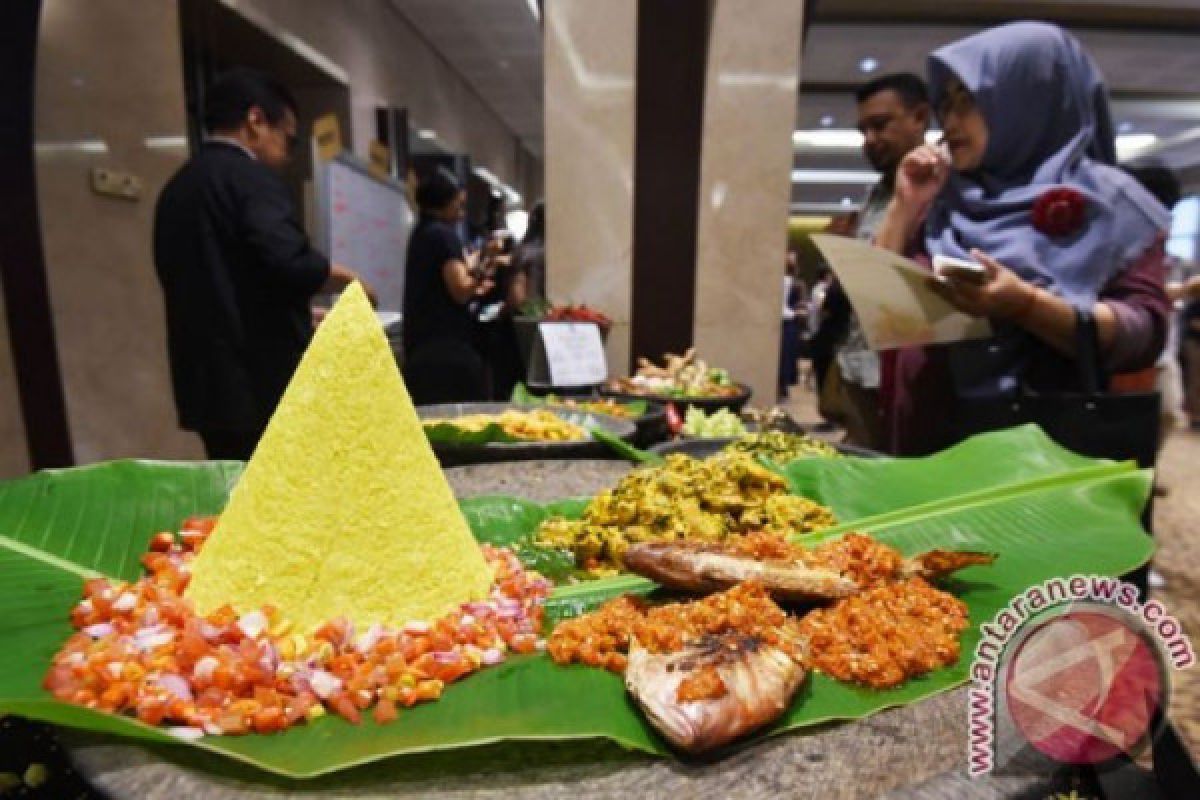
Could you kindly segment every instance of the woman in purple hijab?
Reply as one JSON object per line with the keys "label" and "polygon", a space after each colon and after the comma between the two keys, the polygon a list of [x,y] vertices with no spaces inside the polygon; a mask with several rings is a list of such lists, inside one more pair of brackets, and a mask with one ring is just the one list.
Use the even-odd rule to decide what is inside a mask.
{"label": "woman in purple hijab", "polygon": [[1073,36],[1052,24],[1021,22],[994,28],[943,47],[930,56],[928,66],[932,96],[945,136],[943,145],[921,147],[908,154],[898,170],[895,194],[875,243],[909,255],[946,256],[975,261],[985,267],[982,279],[949,276],[930,284],[960,311],[990,318],[995,335],[989,340],[898,352],[886,360],[883,391],[894,453],[928,453],[953,443],[956,405],[971,397],[995,397],[1020,390],[1070,391],[1078,371],[1072,366],[1077,308],[1093,312],[1105,366],[1111,372],[1130,372],[1152,366],[1163,343],[1169,307],[1163,283],[1163,243],[1170,216],[1137,182],[1115,166],[1115,150],[1106,89],[1098,69]]}

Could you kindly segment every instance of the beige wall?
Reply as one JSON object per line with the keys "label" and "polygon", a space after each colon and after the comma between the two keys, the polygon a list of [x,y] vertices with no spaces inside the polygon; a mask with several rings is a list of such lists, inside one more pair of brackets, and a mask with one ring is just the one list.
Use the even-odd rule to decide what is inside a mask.
{"label": "beige wall", "polygon": [[[174,3],[131,3],[126,0],[47,0],[44,5],[38,56],[35,133],[41,148],[37,161],[38,192],[50,292],[76,459],[81,463],[127,456],[199,457],[201,451],[194,437],[176,429],[166,358],[162,300],[153,269],[150,234],[156,193],[182,161],[184,150],[147,148],[146,137],[184,135],[185,119],[178,21]],[[89,170],[96,165],[130,171],[143,180],[146,194],[137,202],[100,197],[89,190]]]}
{"label": "beige wall", "polygon": [[5,306],[0,302],[0,393],[0,479],[25,474],[29,469],[29,462],[25,443],[23,422],[21,417],[9,337]]}
{"label": "beige wall", "polygon": [[556,301],[586,302],[607,312],[615,321],[607,343],[610,373],[617,376],[629,373],[630,331],[636,42],[636,0],[612,0],[600,4],[591,0],[555,0],[545,4],[544,33],[547,248],[548,294]]}
{"label": "beige wall", "polygon": [[781,330],[782,288],[785,260],[792,148],[802,5],[792,0],[716,0],[707,67],[697,243],[697,272],[694,341],[700,354],[710,363],[729,367],[737,377],[753,386],[755,405],[770,406],[775,398]]}
{"label": "beige wall", "polygon": [[365,159],[369,140],[375,135],[375,108],[383,104],[408,108],[412,125],[437,131],[439,140],[457,152],[470,152],[474,164],[486,167],[527,197],[538,196],[521,166],[518,141],[502,121],[387,0],[340,0],[336,2],[306,2],[298,0],[240,0],[228,4],[268,24],[274,31],[291,33],[348,72],[351,89],[352,138],[354,151]]}
{"label": "beige wall", "polygon": [[[37,163],[39,198],[51,298],[76,458],[81,463],[121,457],[196,458],[202,454],[196,437],[177,430],[168,374],[161,294],[152,269],[151,234],[154,199],[187,154],[183,147],[147,148],[146,137],[184,136],[185,117],[177,4],[166,0],[45,0],[38,56],[36,138],[42,144]],[[351,86],[353,147],[363,155],[374,132],[374,107],[385,103],[410,108],[414,123],[435,129],[449,145],[470,152],[476,160],[532,198],[540,192],[539,165],[518,151],[515,137],[451,69],[384,0],[350,0],[340,3],[257,0],[230,4],[297,37],[347,71]],[[0,358],[0,478],[20,474],[29,469],[8,348]],[[129,171],[144,181],[144,196],[136,202],[99,197],[91,192],[87,176],[94,165]]]}

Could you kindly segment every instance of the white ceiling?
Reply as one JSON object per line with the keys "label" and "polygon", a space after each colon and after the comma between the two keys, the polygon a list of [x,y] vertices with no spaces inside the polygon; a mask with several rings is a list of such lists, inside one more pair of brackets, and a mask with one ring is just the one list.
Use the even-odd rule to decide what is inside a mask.
{"label": "white ceiling", "polygon": [[526,0],[388,0],[430,43],[496,113],[532,153],[540,159],[542,138],[542,56],[540,23],[532,14]]}
{"label": "white ceiling", "polygon": [[[1134,3],[1115,0],[974,0],[956,3],[941,0],[818,0],[817,14],[804,49],[801,77],[804,88],[798,102],[797,129],[820,128],[822,117],[833,117],[833,127],[854,127],[853,87],[869,77],[859,70],[859,62],[868,55],[880,62],[875,74],[899,70],[923,73],[925,57],[932,49],[990,25],[1020,16],[1058,20],[1074,30],[1100,65],[1113,93],[1115,118],[1129,131],[1156,134],[1162,142],[1180,141],[1162,157],[1176,168],[1200,167],[1200,135],[1188,135],[1200,128],[1200,33],[1200,0],[1152,0]],[[530,11],[528,0],[387,0],[417,28],[505,122],[528,150],[539,157],[542,152],[542,88],[540,24]],[[862,169],[864,164],[858,152],[842,151],[833,153],[797,153],[796,167]],[[799,185],[793,195],[795,202],[828,203],[859,194],[858,186]]]}

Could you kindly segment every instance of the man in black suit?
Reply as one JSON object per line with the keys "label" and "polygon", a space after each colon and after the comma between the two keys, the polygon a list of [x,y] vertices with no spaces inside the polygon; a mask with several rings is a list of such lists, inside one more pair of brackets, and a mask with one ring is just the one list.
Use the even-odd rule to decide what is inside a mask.
{"label": "man in black suit", "polygon": [[154,229],[154,254],[157,273],[164,291],[172,382],[181,427],[199,433],[210,459],[248,459],[313,333],[310,300],[317,292],[337,290],[358,277],[312,248],[298,220],[292,200],[277,172],[286,166],[297,143],[296,103],[286,88],[264,73],[238,68],[220,77],[209,89],[205,110],[206,143],[170,180],[158,198]]}

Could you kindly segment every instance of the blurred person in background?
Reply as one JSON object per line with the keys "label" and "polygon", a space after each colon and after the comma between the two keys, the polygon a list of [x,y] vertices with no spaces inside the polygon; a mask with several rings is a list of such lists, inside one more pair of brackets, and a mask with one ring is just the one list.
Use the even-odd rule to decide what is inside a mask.
{"label": "blurred person in background", "polygon": [[[863,135],[863,153],[870,165],[882,175],[868,192],[854,230],[847,234],[868,241],[872,241],[894,193],[896,170],[904,156],[924,143],[931,116],[927,87],[921,78],[910,73],[895,73],[879,77],[860,87],[856,93],[858,128]],[[835,358],[820,397],[820,411],[824,417],[846,429],[846,442],[876,450],[883,445],[882,411],[879,400],[880,356],[869,348],[864,334],[843,290],[835,282],[828,299],[829,323],[833,328]]]}
{"label": "blurred person in background", "polygon": [[[1187,416],[1184,409],[1183,375],[1180,365],[1182,311],[1188,300],[1200,297],[1200,280],[1189,280],[1182,260],[1167,253],[1164,258],[1164,268],[1167,292],[1173,306],[1170,318],[1166,343],[1155,366],[1154,386],[1161,395],[1162,409],[1159,448],[1171,432],[1187,425]],[[1125,169],[1170,212],[1179,201],[1182,194],[1179,180],[1169,168],[1159,164],[1146,164]],[[1167,492],[1161,481],[1156,481],[1155,492],[1161,496]],[[1122,383],[1114,378],[1114,388],[1120,388]]]}
{"label": "blurred person in background", "polygon": [[799,376],[798,361],[800,354],[800,325],[805,321],[807,298],[806,286],[798,276],[797,258],[794,252],[787,252],[783,286],[782,335],[778,376],[777,399],[780,403],[787,399],[790,387],[797,383]]}
{"label": "blurred person in background", "polygon": [[420,216],[408,243],[403,316],[404,378],[414,402],[419,405],[487,401],[485,364],[477,345],[478,334],[476,316],[480,300],[494,288],[496,282],[476,253],[468,253],[458,232],[466,210],[466,192],[447,169],[438,167],[418,182],[416,198]]}
{"label": "blurred person in background", "polygon": [[958,310],[991,320],[994,335],[989,339],[889,352],[883,379],[891,453],[913,455],[941,450],[963,435],[954,422],[969,413],[969,400],[1006,397],[1023,390],[1049,393],[1079,391],[1079,370],[1074,361],[1078,308],[1093,313],[1104,370],[1110,373],[1133,372],[1153,365],[1165,343],[1169,312],[1163,276],[1164,242],[1170,219],[1165,209],[1130,176],[1118,169],[1107,92],[1098,69],[1073,36],[1052,24],[1020,22],[991,29],[938,49],[928,58],[932,100],[945,132],[945,149],[925,144],[906,155],[898,169],[893,199],[876,234],[876,243],[898,252],[920,256],[941,255],[976,261],[985,269],[981,279],[949,277],[929,285]]}
{"label": "blurred person in background", "polygon": [[288,89],[268,75],[240,67],[224,74],[211,85],[205,99],[204,122],[207,138],[199,151],[170,179],[157,200],[154,224],[154,258],[165,301],[168,351],[175,399],[181,427],[199,433],[209,459],[249,459],[313,334],[310,300],[317,293],[338,290],[359,277],[311,247],[280,173],[287,166],[298,141],[296,104]]}
{"label": "blurred person in background", "polygon": [[516,384],[523,380],[523,370],[513,317],[527,299],[527,281],[525,275],[513,267],[514,238],[511,232],[505,229],[494,231],[485,244],[480,257],[485,269],[493,278],[495,286],[480,300],[480,348],[485,360],[490,400],[501,402],[509,401]]}
{"label": "blurred person in background", "polygon": [[[822,266],[810,290],[807,311],[808,342],[807,347],[817,393],[820,397],[834,356],[833,347],[833,335],[834,329],[829,323],[829,314],[826,307],[829,291],[834,282],[832,270],[827,266]],[[831,424],[822,425],[822,430],[831,430]]]}
{"label": "blurred person in background", "polygon": [[488,305],[484,311],[482,341],[489,374],[490,396],[495,401],[508,401],[516,384],[525,380],[525,366],[521,357],[514,319],[529,300],[545,300],[545,228],[544,205],[540,200],[529,213],[526,231],[520,243],[513,247],[511,233],[503,246],[493,245],[492,257],[498,268],[495,272],[496,285],[486,298]]}
{"label": "blurred person in background", "polygon": [[512,263],[514,279],[523,281],[526,295],[529,299],[546,300],[546,269],[545,250],[546,244],[545,207],[543,201],[538,201],[530,211],[526,231],[520,243],[515,249],[512,256]]}
{"label": "blurred person in background", "polygon": [[1182,299],[1183,305],[1181,316],[1181,361],[1183,372],[1184,394],[1184,404],[1189,420],[1191,430],[1200,432],[1200,280],[1194,275],[1185,285],[1187,290]]}

